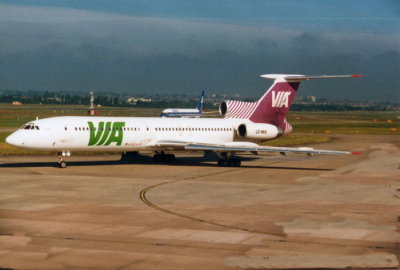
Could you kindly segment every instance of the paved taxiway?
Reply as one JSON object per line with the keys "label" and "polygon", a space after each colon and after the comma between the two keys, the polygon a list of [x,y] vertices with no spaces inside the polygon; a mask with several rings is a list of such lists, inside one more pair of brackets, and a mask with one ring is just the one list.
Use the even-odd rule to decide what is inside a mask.
{"label": "paved taxiway", "polygon": [[[67,169],[55,168],[56,157],[42,156],[0,157],[0,267],[22,269],[170,269],[317,268],[398,268],[399,238],[398,230],[400,207],[400,160],[399,139],[395,136],[360,136],[342,135],[329,143],[318,145],[319,148],[360,151],[365,154],[354,156],[316,156],[311,158],[299,155],[282,156],[278,155],[263,156],[253,160],[244,161],[242,168],[222,168],[209,161],[198,163],[201,159],[193,155],[181,154],[174,165],[154,165],[149,158],[138,159],[135,164],[121,164],[116,156],[72,156]],[[249,159],[255,156],[245,155]]]}

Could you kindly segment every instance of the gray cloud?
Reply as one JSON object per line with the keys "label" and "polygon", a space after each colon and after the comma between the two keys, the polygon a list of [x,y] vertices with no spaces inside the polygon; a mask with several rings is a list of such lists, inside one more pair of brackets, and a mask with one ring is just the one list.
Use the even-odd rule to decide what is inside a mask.
{"label": "gray cloud", "polygon": [[358,73],[365,74],[365,78],[354,80],[307,83],[303,93],[326,97],[390,100],[398,97],[399,82],[398,71],[400,61],[398,36],[390,34],[315,32],[268,27],[188,20],[137,17],[57,8],[52,9],[20,6],[0,5],[0,64],[4,72],[0,72],[0,88],[20,89],[79,90],[95,89],[104,91],[151,92],[177,92],[194,94],[205,88],[207,92],[236,93],[249,96],[259,96],[266,87],[266,82],[257,78],[259,74],[268,73],[333,74]]}

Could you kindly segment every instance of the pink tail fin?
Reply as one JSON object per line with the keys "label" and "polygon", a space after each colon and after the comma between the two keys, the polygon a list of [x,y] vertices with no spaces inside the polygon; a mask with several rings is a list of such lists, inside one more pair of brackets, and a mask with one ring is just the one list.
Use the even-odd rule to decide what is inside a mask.
{"label": "pink tail fin", "polygon": [[286,119],[287,114],[293,101],[300,83],[301,82],[275,82],[262,98],[258,101],[258,105],[256,109],[253,113],[249,118],[252,122],[259,123],[266,123],[275,125],[282,129],[286,133],[290,132],[292,128],[287,122]]}
{"label": "pink tail fin", "polygon": [[256,123],[266,123],[276,125],[285,133],[291,132],[292,128],[290,124],[285,120],[291,105],[294,100],[296,93],[301,82],[306,80],[317,79],[342,78],[360,77],[363,75],[323,75],[311,76],[301,75],[279,74],[267,74],[265,75],[261,75],[261,77],[274,80],[274,83],[268,91],[256,102],[246,102],[229,100],[221,103],[220,109],[220,113],[227,118],[233,118],[248,119]]}

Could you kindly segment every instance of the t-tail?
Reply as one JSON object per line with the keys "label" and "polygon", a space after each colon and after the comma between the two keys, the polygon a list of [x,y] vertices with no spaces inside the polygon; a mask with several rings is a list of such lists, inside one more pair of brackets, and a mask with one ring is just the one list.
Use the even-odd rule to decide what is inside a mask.
{"label": "t-tail", "polygon": [[255,123],[265,123],[272,124],[278,127],[286,134],[292,132],[292,127],[286,120],[287,115],[301,82],[306,80],[319,79],[342,78],[361,77],[361,75],[323,75],[311,76],[303,75],[281,74],[266,74],[261,76],[262,78],[273,79],[274,83],[264,95],[256,102],[248,102],[228,100],[221,103],[219,112],[227,118],[249,119],[251,121]]}
{"label": "t-tail", "polygon": [[197,104],[196,109],[200,112],[204,111],[203,110],[204,100],[204,90],[201,92],[201,96],[200,94],[199,100]]}

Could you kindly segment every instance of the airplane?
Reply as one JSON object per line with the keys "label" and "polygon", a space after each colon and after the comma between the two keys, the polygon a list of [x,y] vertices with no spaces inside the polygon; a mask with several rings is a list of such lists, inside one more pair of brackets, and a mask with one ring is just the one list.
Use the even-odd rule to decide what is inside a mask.
{"label": "airplane", "polygon": [[190,109],[172,108],[164,109],[161,114],[161,117],[201,117],[203,114],[204,94],[204,90],[203,90],[199,98],[199,100],[195,109]]}
{"label": "airplane", "polygon": [[255,154],[266,152],[293,153],[312,155],[317,154],[333,154],[337,155],[358,154],[358,152],[323,150],[306,147],[283,147],[261,146],[258,143],[276,139],[291,132],[293,127],[287,122],[286,117],[301,82],[316,79],[345,78],[358,77],[362,75],[320,75],[316,76],[281,74],[265,74],[260,77],[274,80],[273,84],[257,102],[247,102],[230,100],[222,102],[219,109],[224,118],[179,118],[145,117],[115,117],[93,116],[66,116],[46,118],[29,122],[6,138],[6,142],[13,146],[37,150],[58,152],[58,164],[61,169],[67,167],[64,157],[70,156],[72,151],[121,151],[123,158],[140,151],[154,151],[154,162],[165,161],[173,161],[176,157],[170,151],[194,151],[213,152],[218,155],[218,166],[241,166],[241,161],[236,153],[249,152]]}

